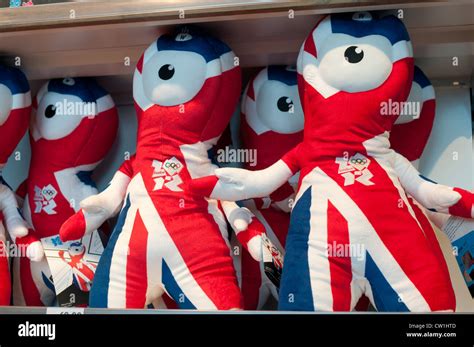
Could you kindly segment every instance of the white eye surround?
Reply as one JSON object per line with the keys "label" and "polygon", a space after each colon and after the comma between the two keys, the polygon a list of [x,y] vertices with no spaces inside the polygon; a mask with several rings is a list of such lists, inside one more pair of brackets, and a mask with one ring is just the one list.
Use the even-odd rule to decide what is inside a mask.
{"label": "white eye surround", "polygon": [[304,116],[300,102],[297,86],[289,86],[281,82],[274,80],[267,80],[260,88],[256,97],[256,114],[247,116],[259,117],[262,124],[269,129],[282,134],[291,134],[302,130],[304,125]]}
{"label": "white eye surround", "polygon": [[205,82],[207,73],[207,65],[205,59],[197,53],[184,51],[158,51],[146,61],[143,67],[142,74],[143,91],[146,97],[154,104],[165,106],[176,106],[187,102],[193,99],[201,89]]}
{"label": "white eye surround", "polygon": [[372,35],[359,38],[354,37],[344,34],[332,34],[325,39],[323,43],[319,46],[317,62],[320,77],[328,85],[338,90],[344,91],[352,93],[366,91],[374,89],[383,84],[390,74],[392,70],[392,45],[388,39],[379,35]]}
{"label": "white eye surround", "polygon": [[9,116],[12,109],[13,103],[13,96],[10,90],[6,85],[0,84],[0,125],[3,125],[7,120]]}
{"label": "white eye surround", "polygon": [[65,95],[54,92],[47,92],[39,101],[38,108],[35,115],[35,132],[40,137],[49,140],[55,140],[63,138],[71,134],[79,125],[83,118],[92,117],[97,114],[96,103],[84,103],[81,98],[71,95]]}

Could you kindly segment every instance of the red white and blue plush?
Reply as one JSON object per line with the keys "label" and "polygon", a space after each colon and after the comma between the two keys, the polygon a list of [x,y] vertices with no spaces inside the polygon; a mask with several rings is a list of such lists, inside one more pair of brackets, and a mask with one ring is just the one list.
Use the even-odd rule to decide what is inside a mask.
{"label": "red white and blue plush", "polygon": [[[283,155],[302,141],[304,118],[298,94],[296,69],[284,66],[270,66],[263,69],[249,82],[242,100],[240,135],[243,149],[250,151],[255,151],[255,162],[246,162],[244,168],[251,170],[257,170],[264,169],[277,161]],[[290,218],[291,203],[295,196],[297,181],[297,174],[286,183],[268,197],[247,200],[242,202],[243,206],[247,207],[265,227],[266,234],[278,249],[284,250]],[[278,290],[265,274],[261,267],[244,248],[236,259],[238,275],[244,301],[244,308],[252,310],[261,308],[271,296],[278,300]]]}
{"label": "red white and blue plush", "polygon": [[[33,228],[38,239],[58,235],[62,223],[79,209],[79,202],[88,196],[98,193],[91,176],[93,170],[107,154],[115,139],[118,126],[118,113],[110,95],[91,78],[66,78],[50,80],[40,89],[33,103],[33,115],[30,128],[31,160],[28,177],[20,190],[25,196],[23,215]],[[24,258],[14,260],[14,303],[18,305],[39,306],[53,304],[56,297],[49,267],[46,259],[38,263],[33,263]]]}
{"label": "red white and blue plush", "polygon": [[407,193],[425,207],[442,212],[472,218],[473,196],[470,192],[435,184],[423,179],[407,159],[390,149],[389,133],[399,113],[384,115],[381,111],[384,103],[398,104],[407,100],[413,79],[413,63],[411,43],[404,24],[394,16],[380,17],[366,13],[328,15],[318,23],[304,43],[298,58],[298,84],[305,117],[304,141],[269,168],[254,172],[229,168],[216,170],[218,181],[212,177],[194,181],[194,189],[222,199],[235,200],[268,195],[300,169],[300,181],[287,239],[285,261],[280,291],[279,308],[285,310],[351,311],[364,293],[377,309],[383,311],[435,311],[455,309],[455,299],[446,264],[434,249],[426,231],[430,226],[426,219],[416,214],[407,197]]}
{"label": "red white and blue plush", "polygon": [[[11,286],[6,242],[5,227],[11,239],[25,248],[29,258],[35,261],[40,260],[42,256],[42,248],[39,242],[29,234],[28,227],[18,211],[18,204],[15,195],[3,178],[2,171],[6,164],[8,159],[26,132],[28,127],[31,110],[31,101],[30,88],[26,77],[20,70],[0,65],[0,254],[0,305],[6,305],[10,304]],[[24,250],[20,249],[20,256]]]}
{"label": "red white and blue plush", "polygon": [[[241,297],[227,240],[226,222],[219,202],[190,194],[185,184],[192,179],[213,174],[216,167],[210,161],[208,152],[215,144],[228,123],[238,101],[241,85],[240,68],[234,64],[234,54],[227,45],[193,28],[182,28],[175,33],[162,35],[148,47],[138,62],[134,76],[133,91],[138,121],[138,128],[136,156],[116,174],[109,188],[95,197],[84,202],[84,211],[65,223],[60,236],[66,239],[79,232],[88,232],[90,225],[111,215],[117,207],[117,202],[125,201],[112,236],[98,266],[95,282],[91,291],[90,304],[94,307],[142,308],[165,292],[182,308],[193,308],[205,310],[241,308]],[[91,205],[107,207],[100,213],[90,212]]]}

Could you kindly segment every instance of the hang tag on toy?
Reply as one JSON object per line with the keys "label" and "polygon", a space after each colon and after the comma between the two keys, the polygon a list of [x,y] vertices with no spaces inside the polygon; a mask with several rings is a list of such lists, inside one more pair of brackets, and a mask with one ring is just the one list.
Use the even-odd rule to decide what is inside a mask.
{"label": "hang tag on toy", "polygon": [[263,268],[266,275],[274,285],[278,288],[280,287],[281,276],[282,272],[283,264],[283,255],[281,251],[274,245],[266,235],[262,235]]}
{"label": "hang tag on toy", "polygon": [[471,296],[474,297],[474,220],[451,216],[448,220],[443,230],[451,241],[455,257],[462,274],[471,293]]}
{"label": "hang tag on toy", "polygon": [[85,236],[80,240],[64,242],[60,240],[59,235],[48,237],[41,240],[51,273],[51,278],[56,294],[58,306],[63,307],[84,307],[88,306],[89,298],[89,294],[93,281],[94,276],[101,254],[103,253],[104,247],[98,231],[94,232]]}

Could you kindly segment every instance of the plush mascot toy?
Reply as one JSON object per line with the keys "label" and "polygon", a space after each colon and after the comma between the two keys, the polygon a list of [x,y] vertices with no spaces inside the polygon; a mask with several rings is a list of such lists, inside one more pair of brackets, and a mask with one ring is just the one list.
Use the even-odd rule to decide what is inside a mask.
{"label": "plush mascot toy", "polygon": [[188,191],[186,183],[193,179],[213,174],[216,168],[209,159],[208,151],[214,146],[227,125],[238,101],[241,85],[240,69],[235,63],[235,55],[227,45],[193,28],[182,28],[175,33],[162,35],[150,45],[138,62],[134,76],[133,91],[138,121],[138,127],[136,155],[127,166],[118,172],[107,189],[100,194],[83,202],[83,209],[63,225],[60,238],[67,240],[89,231],[89,227],[109,216],[125,201],[110,241],[99,264],[91,294],[91,307],[143,308],[150,298],[158,298],[165,290],[180,307],[207,310],[241,308],[241,297],[227,240],[226,223],[220,205],[237,225],[239,240],[249,249],[256,259],[261,258],[263,227],[253,227],[255,221],[239,219],[241,210],[233,203],[222,203],[192,194]]}
{"label": "plush mascot toy", "polygon": [[[92,171],[109,151],[115,139],[118,126],[118,113],[111,96],[92,79],[86,78],[65,78],[49,80],[39,91],[34,101],[34,112],[30,128],[31,160],[28,178],[22,187],[25,197],[23,208],[23,216],[33,226],[36,236],[42,240],[48,258],[38,263],[33,263],[24,258],[14,260],[14,305],[47,306],[54,304],[57,296],[59,305],[85,305],[88,300],[88,290],[92,281],[94,265],[85,263],[82,257],[80,265],[78,256],[83,246],[87,248],[87,255],[96,256],[103,250],[100,238],[96,231],[90,239],[74,240],[75,244],[61,242],[58,236],[61,224],[79,209],[79,203],[86,197],[98,192],[91,178]],[[72,302],[68,301],[71,297],[75,298]]]}
{"label": "plush mascot toy", "polygon": [[[261,70],[249,83],[242,99],[240,135],[243,149],[247,151],[254,151],[254,161],[245,163],[244,167],[249,170],[259,170],[264,169],[277,161],[283,155],[303,140],[303,129],[304,117],[298,95],[296,70],[286,66],[270,66]],[[265,227],[266,233],[270,240],[279,249],[283,251],[289,226],[291,203],[295,196],[297,181],[296,175],[267,198],[243,200],[242,204],[252,212]],[[274,283],[266,276],[259,263],[254,260],[245,249],[236,257],[237,267],[244,303],[244,309],[254,310],[261,308],[271,295],[278,300],[278,291]]]}
{"label": "plush mascot toy", "polygon": [[[197,193],[228,200],[237,200],[269,195],[301,169],[299,187],[290,222],[279,302],[279,309],[287,310],[350,311],[364,293],[377,309],[383,311],[435,311],[455,309],[455,300],[446,263],[433,249],[426,232],[431,226],[425,217],[415,214],[407,193],[427,208],[472,219],[473,195],[469,192],[436,184],[423,179],[407,159],[390,149],[389,132],[409,94],[413,77],[413,62],[411,44],[404,24],[394,16],[378,17],[369,13],[329,15],[318,23],[304,43],[298,58],[298,82],[305,118],[304,141],[267,169],[255,171],[228,168],[216,170],[217,177],[207,177],[196,181],[190,186]],[[387,114],[380,113],[386,103],[392,106]]]}
{"label": "plush mascot toy", "polygon": [[9,305],[11,297],[11,283],[9,270],[8,253],[4,224],[11,238],[17,245],[19,252],[18,256],[27,255],[31,261],[39,261],[44,254],[40,243],[29,231],[26,223],[21,216],[18,209],[18,205],[15,195],[2,177],[2,171],[6,164],[9,157],[27,131],[31,109],[31,98],[29,85],[27,79],[20,70],[0,65],[0,213],[0,305]]}
{"label": "plush mascot toy", "polygon": [[[414,167],[418,168],[420,159],[430,136],[435,117],[435,96],[433,87],[421,69],[415,66],[414,78],[412,87],[404,114],[400,115],[392,129],[390,136],[390,142],[393,149],[411,161]],[[472,275],[474,268],[472,259],[469,263],[469,253],[473,254],[474,248],[474,220],[424,210],[430,219],[439,229],[435,229],[437,238],[433,238],[435,250],[440,245],[450,266],[449,260],[452,256],[454,247],[457,263],[471,292],[474,292],[474,276]],[[464,302],[472,300],[461,300],[465,296],[465,288],[461,285],[454,267],[449,267],[457,300],[457,309],[462,310],[467,306]],[[449,247],[449,243],[444,244],[440,229],[444,232],[453,246]],[[420,207],[416,206],[415,211]]]}

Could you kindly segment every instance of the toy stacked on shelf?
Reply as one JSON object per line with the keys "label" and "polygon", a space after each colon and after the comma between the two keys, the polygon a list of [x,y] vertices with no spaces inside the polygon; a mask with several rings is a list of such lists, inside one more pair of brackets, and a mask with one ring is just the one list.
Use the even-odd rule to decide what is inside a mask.
{"label": "toy stacked on shelf", "polygon": [[[120,171],[106,190],[84,204],[85,208],[66,222],[61,231],[61,239],[66,240],[75,235],[86,233],[92,219],[102,221],[114,214],[124,201],[116,227],[99,265],[91,296],[91,306],[99,307],[143,308],[146,304],[166,291],[181,308],[214,309],[241,308],[241,298],[227,240],[227,230],[224,213],[236,231],[238,238],[257,260],[261,259],[263,226],[245,210],[232,203],[210,200],[190,194],[185,184],[192,179],[212,174],[216,168],[208,157],[208,152],[217,142],[228,123],[238,100],[241,85],[240,68],[235,63],[234,53],[224,43],[193,28],[183,27],[173,35],[163,34],[146,50],[138,62],[134,76],[133,91],[138,121],[137,150],[129,165],[130,170]],[[89,211],[100,205],[107,212],[94,214]]]}
{"label": "toy stacked on shelf", "polygon": [[[455,309],[455,299],[446,264],[430,238],[434,234],[426,217],[415,213],[413,203],[407,199],[407,193],[425,207],[439,212],[472,218],[473,195],[469,192],[436,184],[423,179],[407,159],[390,149],[389,132],[409,94],[413,73],[413,60],[410,40],[403,23],[394,16],[381,17],[367,13],[328,15],[318,23],[303,45],[298,58],[299,90],[305,116],[304,141],[270,168],[258,171],[225,168],[216,171],[217,177],[207,177],[195,180],[192,185],[195,192],[219,199],[238,200],[269,195],[300,169],[300,183],[288,234],[279,308],[285,310],[347,311],[353,309],[362,294],[366,294],[379,311],[435,311]],[[382,106],[387,103],[398,105],[397,111],[381,114]]]}
{"label": "toy stacked on shelf", "polygon": [[34,263],[25,258],[15,258],[13,264],[13,276],[14,282],[13,301],[15,305],[42,306],[58,305],[63,306],[86,306],[97,262],[103,250],[103,241],[99,232],[95,231],[83,238],[64,243],[59,238],[59,231],[62,223],[79,209],[79,203],[85,198],[97,192],[91,176],[93,170],[107,154],[115,139],[118,126],[118,113],[111,96],[91,78],[65,78],[50,80],[39,90],[33,104],[33,113],[30,130],[31,162],[27,179],[20,187],[18,191],[20,195],[24,195],[23,214],[44,246],[46,258],[40,262]]}
{"label": "toy stacked on shelf", "polygon": [[[258,170],[266,168],[275,162],[283,155],[302,141],[304,117],[298,95],[296,69],[289,66],[270,66],[263,69],[251,79],[242,97],[240,134],[243,150],[254,153],[251,161],[245,161],[244,168],[251,170]],[[270,196],[258,199],[243,200],[242,205],[249,209],[265,227],[267,235],[273,244],[280,250],[284,249],[290,218],[291,205],[295,196],[298,175],[296,175]],[[236,267],[244,301],[244,308],[253,310],[262,308],[271,295],[278,300],[278,283],[278,279],[273,280],[265,275],[263,266],[255,261],[245,249],[236,256]]]}

